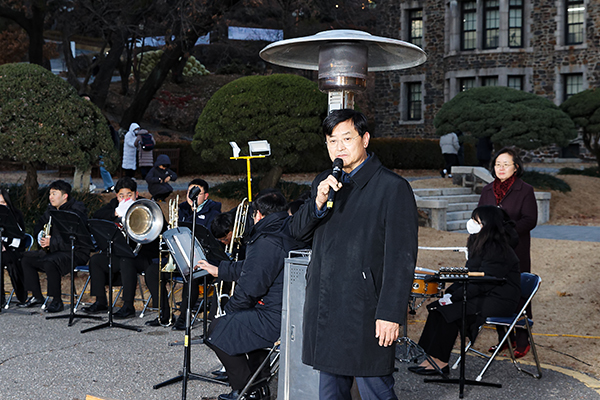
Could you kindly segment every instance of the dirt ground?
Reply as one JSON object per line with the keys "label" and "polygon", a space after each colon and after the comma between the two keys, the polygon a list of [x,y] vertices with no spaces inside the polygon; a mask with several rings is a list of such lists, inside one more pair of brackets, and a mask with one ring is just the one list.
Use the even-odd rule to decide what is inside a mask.
{"label": "dirt ground", "polygon": [[[539,292],[533,302],[533,308],[535,324],[533,328],[541,362],[574,369],[600,378],[600,333],[597,328],[600,310],[600,287],[596,278],[600,265],[600,243],[537,239],[532,240],[532,272],[540,275],[543,281]],[[550,224],[565,225],[591,225],[600,226],[600,181],[596,178],[580,176],[559,176],[571,185],[572,191],[568,193],[552,192]],[[442,266],[464,266],[465,261],[464,254],[447,251],[420,250],[417,266],[437,270]],[[419,245],[429,247],[443,247],[466,246],[467,234],[443,232],[421,227],[419,234]],[[427,315],[424,304],[413,315],[409,315],[408,336],[417,341]],[[413,181],[413,187],[452,187],[451,179],[438,178]],[[496,332],[486,329],[480,337],[476,347],[481,350],[485,350],[496,341]],[[313,174],[285,175],[284,180],[311,181]],[[431,176],[431,171],[398,171],[402,176]],[[236,201],[214,198],[218,201],[223,201],[223,209],[228,210],[236,205]],[[19,181],[18,174],[3,173],[3,181]],[[76,281],[77,288],[81,288],[87,275],[80,275]],[[63,279],[64,291],[68,293],[68,279]],[[5,290],[10,291],[10,282],[6,276]],[[530,353],[524,360],[534,362]],[[84,302],[90,297],[85,293]]]}

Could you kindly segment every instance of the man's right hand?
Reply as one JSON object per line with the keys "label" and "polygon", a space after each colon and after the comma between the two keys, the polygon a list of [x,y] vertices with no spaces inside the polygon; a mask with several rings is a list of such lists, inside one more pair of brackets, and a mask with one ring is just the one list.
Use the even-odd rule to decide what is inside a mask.
{"label": "man's right hand", "polygon": [[315,200],[317,209],[321,210],[327,201],[329,193],[330,187],[337,191],[342,187],[342,183],[338,181],[330,174],[327,178],[319,183],[317,190],[317,195]]}
{"label": "man's right hand", "polygon": [[39,243],[42,248],[46,248],[50,246],[50,240],[51,236],[46,236],[48,237],[41,238],[39,241]]}

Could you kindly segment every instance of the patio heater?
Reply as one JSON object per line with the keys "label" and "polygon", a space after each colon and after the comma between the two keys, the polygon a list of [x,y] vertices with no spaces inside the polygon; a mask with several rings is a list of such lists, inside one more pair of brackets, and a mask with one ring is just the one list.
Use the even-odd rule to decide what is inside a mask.
{"label": "patio heater", "polygon": [[284,40],[272,43],[260,51],[261,58],[271,63],[287,67],[312,70],[318,70],[319,89],[328,94],[328,112],[338,109],[349,108],[354,108],[354,93],[365,91],[367,72],[387,71],[404,69],[420,65],[426,61],[426,55],[422,49],[410,43],[399,40],[375,36],[365,32],[354,30],[331,30],[321,32],[311,36]]}

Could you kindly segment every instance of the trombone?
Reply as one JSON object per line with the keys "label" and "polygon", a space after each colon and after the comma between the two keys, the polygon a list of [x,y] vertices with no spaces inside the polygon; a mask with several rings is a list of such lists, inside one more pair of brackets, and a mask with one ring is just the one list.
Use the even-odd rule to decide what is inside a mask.
{"label": "trombone", "polygon": [[[226,252],[233,261],[238,261],[239,253],[245,229],[249,207],[249,203],[245,197],[237,207],[232,234],[231,242],[226,247]],[[235,287],[235,282],[231,282],[231,287],[228,294],[227,293],[223,294],[224,280],[219,283],[215,284],[217,295],[217,307],[216,316],[217,318],[225,314],[222,308],[221,301],[225,298],[229,299],[233,294]]]}
{"label": "trombone", "polygon": [[[161,307],[162,301],[161,297],[162,287],[162,273],[170,273],[171,289],[171,296],[167,296],[167,303],[170,297],[171,302],[169,306],[169,319],[166,324],[162,324],[163,317],[161,314],[159,320],[160,325],[165,327],[170,326],[173,322],[174,296],[173,289],[173,272],[175,271],[176,267],[173,257],[167,247],[167,251],[169,254],[167,264],[162,268],[162,255],[165,250],[162,249],[164,244],[162,234],[160,236],[159,263],[160,272],[159,275],[159,314],[163,312]],[[169,201],[169,213],[168,226],[170,230],[178,227],[178,214],[179,194],[176,198]]]}

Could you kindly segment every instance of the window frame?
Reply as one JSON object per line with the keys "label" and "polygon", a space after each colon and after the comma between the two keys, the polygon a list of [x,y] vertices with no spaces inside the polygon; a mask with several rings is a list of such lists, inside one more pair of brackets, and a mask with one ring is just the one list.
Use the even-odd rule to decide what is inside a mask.
{"label": "window frame", "polygon": [[[524,48],[524,22],[525,6],[523,0],[509,0],[508,16],[508,20],[507,43],[509,48]],[[515,10],[520,10],[520,26],[513,26],[512,23],[513,19],[511,13]],[[511,45],[511,35],[512,31],[519,32],[520,43],[517,45]],[[517,1],[520,2],[520,5],[513,4],[513,1]]]}
{"label": "window frame", "polygon": [[[500,44],[500,0],[484,0],[483,5],[482,20],[483,18],[483,36],[482,47],[486,50],[499,48]],[[490,23],[492,19],[488,17],[490,12],[495,12],[495,18],[493,19],[496,23],[496,27],[490,27]],[[489,44],[490,36],[491,32],[495,32],[495,44]],[[492,6],[488,4],[494,1],[496,5]]]}
{"label": "window frame", "polygon": [[[405,121],[419,121],[423,119],[423,91],[422,82],[406,82],[406,116]],[[413,89],[418,87],[419,100],[413,100],[413,95],[417,92]],[[418,115],[414,114],[417,109],[418,108]],[[418,107],[414,107],[417,103]]]}
{"label": "window frame", "polygon": [[[587,9],[584,0],[565,0],[565,30],[564,35],[565,45],[580,45],[585,43],[585,16]],[[584,8],[581,12],[582,17],[581,21],[573,23],[569,21],[569,9],[574,6]],[[570,40],[571,36],[576,36],[580,34],[581,36],[581,41]],[[581,28],[575,33],[570,33],[570,28],[578,26]]]}
{"label": "window frame", "polygon": [[[468,51],[477,49],[477,19],[478,15],[477,10],[477,1],[472,0],[461,2],[461,13],[460,38],[460,46],[462,51]],[[474,28],[467,30],[465,28],[466,23],[465,18],[467,14],[475,16],[473,22]],[[473,47],[465,47],[465,36],[468,34],[474,34],[474,39],[469,37],[469,41],[473,41]],[[468,4],[472,4],[474,8],[466,8]]]}
{"label": "window frame", "polygon": [[[409,42],[423,48],[424,31],[423,16],[423,8],[413,9],[407,11],[408,17],[408,23],[409,29],[408,36]],[[415,31],[413,23],[420,21],[421,26],[420,27],[420,36],[412,36]],[[415,17],[415,13],[420,13],[420,17]]]}

